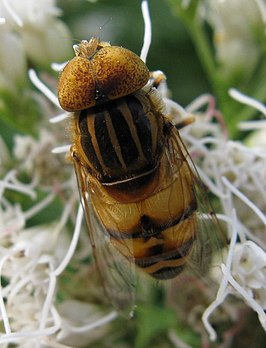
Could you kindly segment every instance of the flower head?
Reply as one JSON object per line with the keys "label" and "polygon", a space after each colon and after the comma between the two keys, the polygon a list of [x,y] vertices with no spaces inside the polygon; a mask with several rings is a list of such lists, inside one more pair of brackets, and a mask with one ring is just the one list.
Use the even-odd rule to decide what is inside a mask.
{"label": "flower head", "polygon": [[0,79],[1,87],[5,86],[8,90],[13,89],[18,85],[25,82],[27,75],[26,67],[28,59],[38,65],[47,65],[54,61],[65,59],[70,55],[70,34],[68,29],[64,23],[57,18],[62,12],[56,5],[54,0],[45,1],[43,0],[37,2],[32,0],[16,1],[18,0],[9,1],[1,0],[0,5],[0,16],[6,19],[0,30],[0,43],[5,49],[1,50],[0,59],[1,74]]}
{"label": "flower head", "polygon": [[262,30],[260,29],[264,27],[260,10],[256,1],[235,0],[231,1],[223,0],[224,1],[211,0],[206,2],[206,15],[210,24],[214,30],[214,43],[216,51],[217,59],[221,66],[222,71],[227,77],[231,74],[246,73],[250,74],[255,67],[261,55],[260,38]]}

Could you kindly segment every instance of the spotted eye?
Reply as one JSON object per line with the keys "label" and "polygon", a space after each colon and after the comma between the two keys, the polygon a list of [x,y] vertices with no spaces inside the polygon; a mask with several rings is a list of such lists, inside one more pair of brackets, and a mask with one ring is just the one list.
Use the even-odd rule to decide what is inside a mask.
{"label": "spotted eye", "polygon": [[109,44],[97,41],[94,37],[92,40],[83,42],[76,47],[76,57],[69,61],[60,75],[58,87],[58,94],[59,102],[62,108],[67,111],[76,111],[86,109],[98,104],[102,103],[128,95],[142,88],[149,81],[149,71],[144,62],[135,54],[129,50],[118,46],[110,46]]}

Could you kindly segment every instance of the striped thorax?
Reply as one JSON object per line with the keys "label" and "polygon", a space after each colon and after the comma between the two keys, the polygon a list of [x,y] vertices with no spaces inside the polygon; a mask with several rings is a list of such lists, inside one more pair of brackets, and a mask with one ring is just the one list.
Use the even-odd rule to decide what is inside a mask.
{"label": "striped thorax", "polygon": [[158,164],[158,160],[161,154],[164,141],[163,127],[164,121],[163,115],[155,109],[148,94],[141,90],[137,92],[95,107],[81,111],[75,114],[74,137],[75,147],[82,159],[83,164],[87,167],[89,172],[99,180],[102,184],[106,184],[133,178],[142,174],[152,172]]}

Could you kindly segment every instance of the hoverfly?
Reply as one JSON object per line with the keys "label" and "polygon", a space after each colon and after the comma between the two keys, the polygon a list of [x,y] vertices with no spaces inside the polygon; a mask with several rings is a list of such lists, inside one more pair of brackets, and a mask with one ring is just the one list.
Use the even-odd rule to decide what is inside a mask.
{"label": "hoverfly", "polygon": [[151,82],[149,70],[139,57],[125,48],[112,46],[93,37],[89,42],[83,40],[75,49],[76,57],[66,65],[60,76],[58,90],[59,101],[63,109],[73,112],[72,129],[72,145],[71,152],[89,230],[89,234],[96,262],[106,291],[116,307],[123,308],[124,304],[131,301],[134,291],[134,273],[137,268],[159,280],[175,278],[195,256],[200,260],[208,247],[206,241],[202,238],[197,209],[197,178],[190,164],[190,158],[177,130],[178,126],[173,124],[165,111],[165,106],[158,91]]}

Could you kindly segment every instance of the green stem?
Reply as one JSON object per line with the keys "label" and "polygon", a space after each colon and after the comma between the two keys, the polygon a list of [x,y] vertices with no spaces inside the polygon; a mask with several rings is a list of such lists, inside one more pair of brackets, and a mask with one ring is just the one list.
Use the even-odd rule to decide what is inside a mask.
{"label": "green stem", "polygon": [[216,70],[209,42],[201,26],[196,19],[194,21],[187,23],[186,21],[186,25],[187,29],[190,33],[191,37],[196,49],[197,53],[202,65],[206,72],[208,76],[209,82],[213,85],[214,89],[216,84],[215,80],[211,77],[215,76]]}
{"label": "green stem", "polygon": [[[204,29],[203,25],[196,18],[193,20],[183,20],[186,27],[189,32],[195,48],[199,59],[206,73],[209,82],[212,88],[212,90],[218,101],[220,110],[222,110],[224,117],[230,121],[230,118],[232,118],[230,106],[230,97],[228,94],[228,86],[220,79],[215,62],[214,58],[215,56],[212,47]],[[227,122],[229,133],[231,137],[235,134],[236,130],[236,123],[234,122]]]}
{"label": "green stem", "polygon": [[233,139],[243,136],[237,128],[238,122],[253,118],[257,111],[253,109],[235,101],[229,96],[228,91],[230,87],[236,87],[242,92],[252,96],[257,99],[264,101],[265,97],[266,64],[262,63],[260,68],[252,79],[246,79],[244,75],[239,77],[230,76],[229,79],[225,77],[216,62],[213,47],[205,27],[204,23],[199,20],[198,15],[198,1],[191,2],[189,7],[185,9],[177,2],[174,0],[169,0],[170,3],[177,17],[182,21],[190,35],[199,59],[212,89],[212,92],[215,96],[217,100],[219,108],[223,114],[228,130],[230,138]]}

